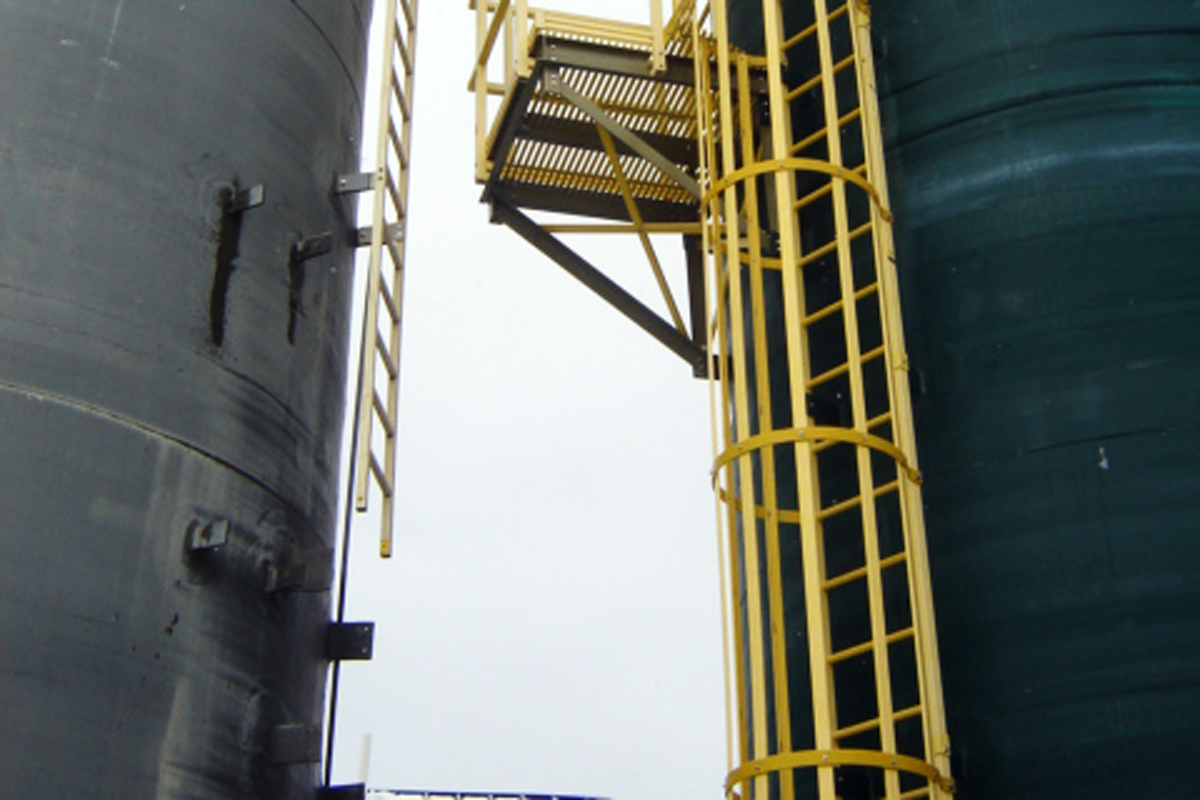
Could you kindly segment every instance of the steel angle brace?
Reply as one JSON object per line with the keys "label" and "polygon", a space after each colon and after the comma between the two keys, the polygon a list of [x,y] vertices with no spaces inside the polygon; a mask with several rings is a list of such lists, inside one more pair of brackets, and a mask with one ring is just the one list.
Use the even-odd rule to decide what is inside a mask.
{"label": "steel angle brace", "polygon": [[548,93],[560,96],[593,120],[598,125],[624,144],[637,154],[645,159],[699,200],[703,194],[697,181],[688,175],[676,164],[606,113],[596,104],[584,96],[563,80],[557,68],[548,68],[544,76],[544,87]]}
{"label": "steel angle brace", "polygon": [[489,197],[492,222],[506,225],[666,347],[692,365],[697,374],[706,369],[706,355],[704,349],[609,278],[589,262],[524,214],[497,192]]}

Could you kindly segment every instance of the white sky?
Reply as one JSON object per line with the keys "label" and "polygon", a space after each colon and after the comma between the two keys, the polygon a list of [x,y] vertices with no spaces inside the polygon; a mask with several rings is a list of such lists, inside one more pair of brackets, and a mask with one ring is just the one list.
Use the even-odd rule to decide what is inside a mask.
{"label": "white sky", "polygon": [[[378,559],[376,522],[361,523],[353,544],[348,619],[376,621],[375,660],[344,665],[334,781],[358,781],[365,734],[371,736],[368,783],[377,788],[566,793],[634,800],[719,798],[726,765],[717,545],[710,483],[711,446],[707,383],[692,378],[688,367],[509,230],[489,224],[473,178],[473,101],[466,91],[474,44],[474,20],[465,0],[424,0],[421,8],[402,372],[397,532],[394,559]],[[647,265],[637,248],[596,247],[568,240],[658,310]],[[551,0],[550,8],[646,22],[648,0]],[[682,274],[679,239],[661,240],[659,253],[677,281]]]}

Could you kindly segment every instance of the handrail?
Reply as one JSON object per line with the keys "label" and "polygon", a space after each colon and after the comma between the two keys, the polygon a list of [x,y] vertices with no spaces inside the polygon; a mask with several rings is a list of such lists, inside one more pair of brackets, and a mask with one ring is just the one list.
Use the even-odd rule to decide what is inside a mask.
{"label": "handrail", "polygon": [[[489,11],[493,13],[491,21],[477,54],[473,72],[468,83],[468,91],[475,91],[480,70],[486,71],[487,64],[490,60],[492,51],[501,29],[506,20],[507,13],[511,4],[511,0],[499,0],[498,4],[493,10],[490,3],[485,6],[478,7],[475,2],[471,2],[471,8],[478,11],[485,16]],[[517,0],[523,5],[525,0]]]}

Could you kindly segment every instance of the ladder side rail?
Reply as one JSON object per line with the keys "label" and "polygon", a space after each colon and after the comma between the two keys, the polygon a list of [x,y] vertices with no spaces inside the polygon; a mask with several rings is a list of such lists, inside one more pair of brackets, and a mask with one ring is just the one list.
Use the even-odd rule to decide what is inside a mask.
{"label": "ladder side rail", "polygon": [[[848,2],[854,41],[859,96],[863,114],[864,153],[868,181],[877,188],[882,208],[872,205],[871,211],[876,230],[875,247],[879,274],[881,311],[889,344],[886,356],[894,441],[915,471],[919,466],[913,419],[908,359],[901,314],[892,227],[883,210],[890,208],[870,25],[870,10],[865,0]],[[901,505],[908,556],[907,567],[916,638],[918,679],[920,684],[925,756],[950,783],[950,740],[946,722],[923,510],[920,487],[915,481],[902,479]],[[939,800],[949,795],[941,782],[931,782],[931,798]]]}
{"label": "ladder side rail", "polygon": [[[722,633],[726,726],[726,771],[731,773],[735,766],[735,751],[746,738],[745,718],[742,710],[746,675],[734,646],[744,638],[740,617],[729,598],[741,596],[738,565],[733,540],[733,508],[722,499],[732,490],[726,470],[713,473],[717,542],[722,611]],[[700,204],[701,244],[706,260],[711,258],[714,268],[705,270],[705,319],[703,336],[707,347],[711,442],[714,455],[720,453],[730,427],[728,403],[723,402],[726,361],[722,333],[726,329],[725,306],[720,294],[721,278],[719,212],[720,200],[707,194]],[[697,125],[698,175],[701,186],[711,186],[717,156],[712,122],[713,74],[710,65],[715,57],[703,26],[706,15],[697,14],[692,17],[690,32],[694,56],[695,111]]]}
{"label": "ladder side rail", "polygon": [[[762,485],[763,522],[766,548],[768,588],[768,611],[770,620],[775,748],[776,752],[790,752],[793,748],[786,628],[781,557],[781,518],[779,490],[776,480],[775,447],[767,446],[758,451],[757,459]],[[767,334],[767,306],[764,287],[765,273],[757,181],[750,179],[745,184],[741,220],[744,224],[749,268],[750,307],[757,419],[759,434],[775,429],[769,367],[772,361]],[[745,54],[739,54],[736,63],[738,119],[737,125],[740,163],[749,164],[756,160],[756,116],[753,112],[749,60]],[[795,796],[794,774],[785,770],[779,777],[781,797],[788,798]]]}
{"label": "ladder side rail", "polygon": [[[875,699],[881,750],[886,753],[897,753],[889,651],[887,634],[870,450],[863,447],[856,447],[860,515],[866,565],[871,651],[873,663]],[[867,422],[862,349],[850,238],[846,182],[834,180],[832,196],[837,261],[839,277],[853,429],[866,434]],[[842,112],[839,107],[827,0],[814,0],[814,8],[825,120],[825,137],[829,161],[836,167],[844,167],[842,144]],[[884,776],[886,798],[897,800],[900,792],[899,775],[896,771],[887,771]]]}

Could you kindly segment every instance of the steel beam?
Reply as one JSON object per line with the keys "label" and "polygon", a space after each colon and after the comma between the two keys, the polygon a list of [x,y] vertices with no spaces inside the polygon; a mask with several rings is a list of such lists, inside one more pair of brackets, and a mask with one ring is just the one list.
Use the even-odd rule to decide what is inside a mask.
{"label": "steel beam", "polygon": [[693,366],[694,370],[705,368],[706,351],[601,272],[589,262],[548,232],[499,194],[493,193],[490,199],[492,222],[506,225],[665,346]]}

